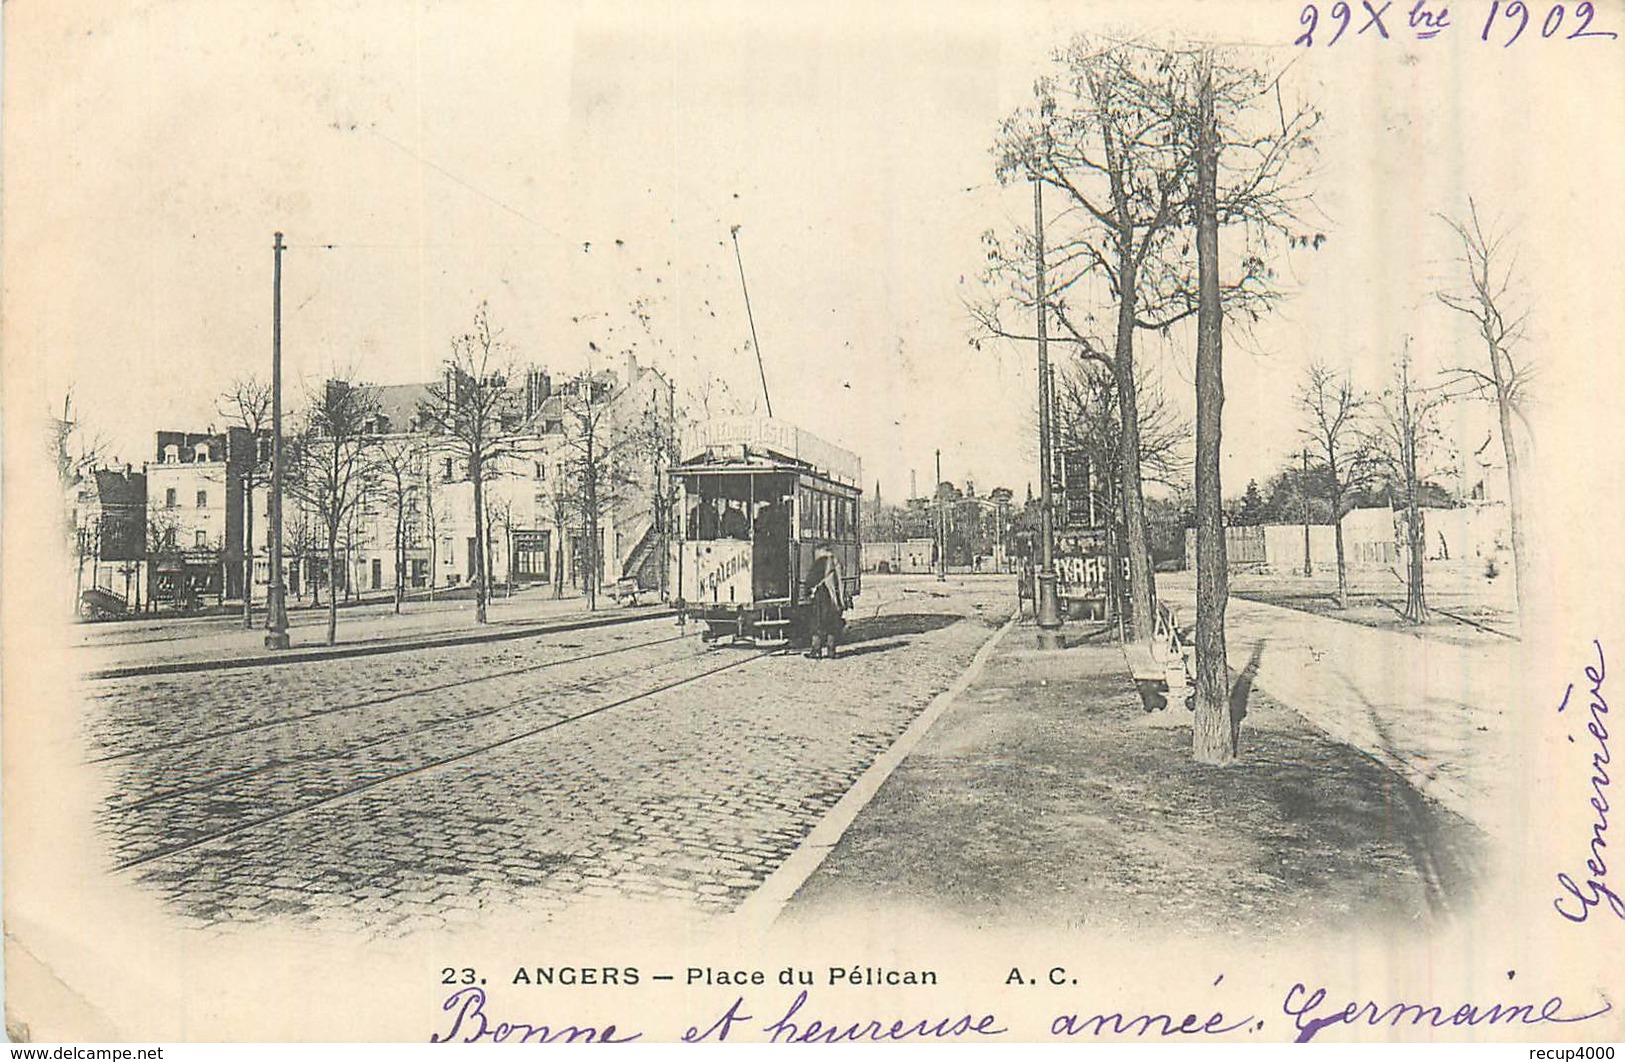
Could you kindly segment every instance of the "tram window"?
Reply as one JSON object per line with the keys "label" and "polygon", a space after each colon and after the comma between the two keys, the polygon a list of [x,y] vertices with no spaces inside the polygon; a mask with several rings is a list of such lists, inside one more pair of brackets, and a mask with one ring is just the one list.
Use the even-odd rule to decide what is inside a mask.
{"label": "tram window", "polygon": [[687,515],[685,537],[698,540],[714,540],[720,537],[721,521],[716,499],[700,496],[691,497]]}
{"label": "tram window", "polygon": [[773,475],[701,475],[688,479],[685,485],[687,504],[684,520],[685,536],[688,540],[748,539],[754,525],[764,512],[772,512],[772,519],[783,520],[782,509],[772,508],[786,503],[793,494],[789,477]]}

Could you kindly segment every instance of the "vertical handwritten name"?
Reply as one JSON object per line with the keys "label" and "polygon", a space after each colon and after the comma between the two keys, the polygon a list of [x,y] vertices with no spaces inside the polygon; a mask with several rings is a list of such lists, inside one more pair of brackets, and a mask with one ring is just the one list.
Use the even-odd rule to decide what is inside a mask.
{"label": "vertical handwritten name", "polygon": [[[1606,676],[1606,661],[1600,641],[1593,640],[1597,658],[1595,666],[1586,666],[1584,673],[1589,689],[1588,717],[1583,728],[1589,739],[1583,745],[1590,755],[1591,793],[1588,802],[1592,815],[1584,881],[1579,883],[1567,872],[1558,873],[1555,880],[1563,892],[1552,903],[1562,917],[1572,922],[1583,923],[1588,919],[1593,908],[1604,905],[1617,917],[1625,920],[1625,903],[1608,881],[1608,867],[1604,852],[1607,847],[1610,775],[1608,769],[1611,759],[1606,717],[1609,711],[1603,688]],[[1569,684],[1557,712],[1562,713],[1567,710],[1576,686]],[[1569,743],[1577,743],[1572,733],[1567,739]]]}

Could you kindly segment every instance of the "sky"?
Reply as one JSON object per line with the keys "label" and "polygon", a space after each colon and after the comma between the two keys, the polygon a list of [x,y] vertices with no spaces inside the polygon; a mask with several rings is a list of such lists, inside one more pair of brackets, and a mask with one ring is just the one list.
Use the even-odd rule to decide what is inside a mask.
{"label": "sky", "polygon": [[[482,300],[520,358],[567,375],[631,345],[697,408],[707,375],[710,401],[763,408],[730,227],[738,234],[773,412],[857,452],[889,501],[928,483],[939,447],[945,479],[1022,490],[1035,481],[1035,354],[1029,343],[968,343],[985,228],[1008,232],[1031,217],[1028,189],[998,187],[989,150],[1000,119],[1024,102],[1050,51],[1079,29],[1170,31],[1244,43],[1326,114],[1314,182],[1325,245],[1276,257],[1287,299],[1280,311],[1226,348],[1225,492],[1266,476],[1298,448],[1292,395],[1310,358],[1350,367],[1364,385],[1379,386],[1404,336],[1428,365],[1473,355],[1471,330],[1433,302],[1431,291],[1453,280],[1448,231],[1434,213],[1464,209],[1468,194],[1520,237],[1536,347],[1560,353],[1594,341],[1596,317],[1622,287],[1617,263],[1574,264],[1574,247],[1624,229],[1619,198],[1594,197],[1592,179],[1621,172],[1604,123],[1625,98],[1617,47],[1537,39],[1506,50],[1479,40],[1476,25],[1431,42],[1354,36],[1330,48],[1292,49],[1299,4],[567,5],[478,3],[228,3],[6,4],[5,354],[38,370],[8,380],[10,409],[56,409],[71,386],[80,416],[122,461],[152,460],[153,431],[221,425],[217,398],[237,376],[270,373],[272,231],[285,232],[283,346],[291,396],[336,371],[384,384],[429,379]],[[1141,344],[1176,404],[1190,408],[1192,344],[1182,335]],[[1547,373],[1551,410],[1585,399],[1569,373]]]}

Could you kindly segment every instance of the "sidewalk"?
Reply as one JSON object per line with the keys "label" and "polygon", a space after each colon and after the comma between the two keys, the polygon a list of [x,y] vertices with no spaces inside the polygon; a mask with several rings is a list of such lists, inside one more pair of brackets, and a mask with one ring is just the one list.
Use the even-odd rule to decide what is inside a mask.
{"label": "sidewalk", "polygon": [[[1228,657],[1241,683],[1253,683],[1335,737],[1364,750],[1405,776],[1416,788],[1494,834],[1506,835],[1508,787],[1517,781],[1511,745],[1511,701],[1518,664],[1517,643],[1501,638],[1481,639],[1477,645],[1465,645],[1232,597],[1226,615]],[[1159,595],[1178,608],[1185,623],[1194,621],[1194,592],[1188,580],[1159,578]]]}
{"label": "sidewalk", "polygon": [[1106,642],[1046,654],[1033,648],[1034,630],[1024,624],[1009,631],[977,676],[893,771],[791,898],[780,918],[803,924],[852,906],[916,910],[981,925],[1042,923],[1130,930],[1193,927],[1224,935],[1278,935],[1440,917],[1467,900],[1482,862],[1486,836],[1468,821],[1425,798],[1391,770],[1323,733],[1255,687],[1248,691],[1239,762],[1222,769],[1192,763],[1188,712],[1144,713],[1119,648]]}
{"label": "sidewalk", "polygon": [[76,626],[74,633],[81,641],[71,652],[84,673],[99,677],[129,674],[153,674],[362,655],[430,646],[522,637],[545,628],[613,624],[670,614],[663,606],[622,607],[602,597],[597,610],[589,611],[584,597],[554,598],[545,587],[492,598],[486,626],[475,625],[473,600],[408,601],[397,616],[390,601],[339,608],[336,646],[326,646],[326,609],[289,610],[292,650],[277,652],[264,649],[264,610],[257,610],[255,628],[243,629],[241,617],[192,618]]}

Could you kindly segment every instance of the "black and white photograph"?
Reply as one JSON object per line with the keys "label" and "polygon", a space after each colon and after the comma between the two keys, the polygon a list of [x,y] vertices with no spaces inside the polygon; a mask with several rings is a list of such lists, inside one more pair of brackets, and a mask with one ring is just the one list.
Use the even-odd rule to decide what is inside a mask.
{"label": "black and white photograph", "polygon": [[1516,0],[807,4],[13,0],[3,20],[3,861],[7,1037],[28,1042],[1604,1043],[1624,1039],[1625,868],[1612,818],[1609,655],[1625,653],[1625,398],[1625,6]]}

